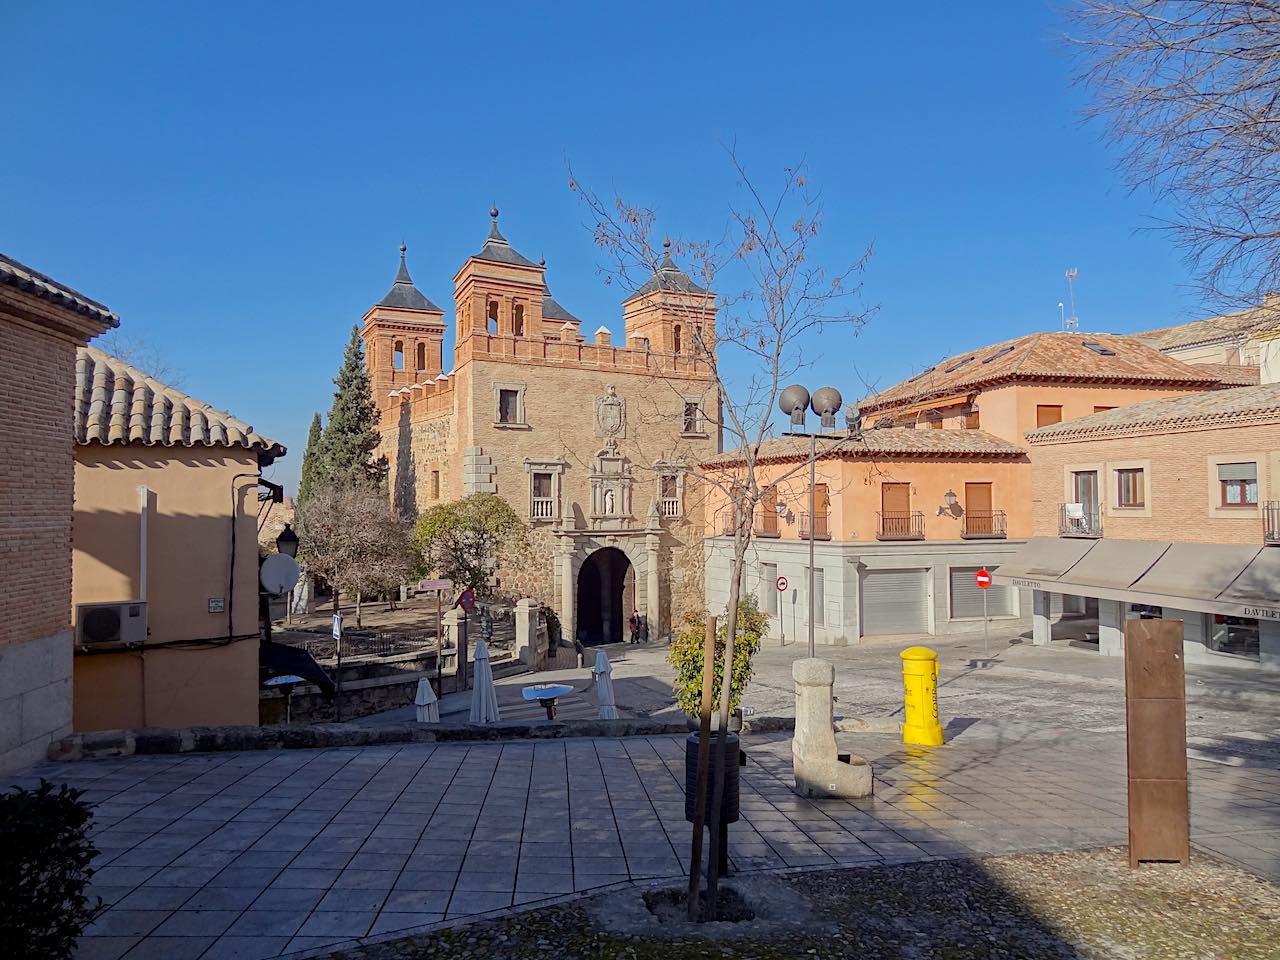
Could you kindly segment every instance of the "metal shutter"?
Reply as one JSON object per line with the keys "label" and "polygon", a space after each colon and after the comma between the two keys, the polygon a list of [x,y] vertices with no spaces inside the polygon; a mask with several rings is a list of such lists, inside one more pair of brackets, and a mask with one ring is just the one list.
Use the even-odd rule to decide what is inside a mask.
{"label": "metal shutter", "polygon": [[928,632],[928,597],[926,569],[906,570],[873,570],[865,573],[862,582],[862,635],[884,635]]}
{"label": "metal shutter", "polygon": [[[950,615],[952,619],[982,618],[983,614],[983,591],[976,585],[975,576],[979,567],[950,567]],[[988,616],[1013,616],[1013,588],[993,583],[987,590]],[[989,565],[988,572],[994,573],[999,567]]]}

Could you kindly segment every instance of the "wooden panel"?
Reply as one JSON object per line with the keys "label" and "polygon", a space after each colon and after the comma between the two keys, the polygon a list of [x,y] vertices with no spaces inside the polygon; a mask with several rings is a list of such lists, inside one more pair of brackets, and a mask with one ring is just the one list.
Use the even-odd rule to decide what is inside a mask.
{"label": "wooden panel", "polygon": [[1128,793],[1130,865],[1135,868],[1142,862],[1189,862],[1190,848],[1186,782],[1162,780],[1130,780]]}
{"label": "wooden panel", "polygon": [[1038,405],[1036,409],[1037,423],[1037,427],[1042,427],[1059,423],[1062,421],[1062,405]]}
{"label": "wooden panel", "polygon": [[1178,620],[1150,620],[1128,620],[1125,624],[1126,653],[1125,660],[1126,689],[1128,697],[1141,699],[1168,698],[1184,699],[1183,624]]}
{"label": "wooden panel", "polygon": [[910,483],[882,483],[882,511],[886,513],[895,512],[909,512],[911,507],[910,494]]}
{"label": "wooden panel", "polygon": [[989,513],[992,509],[992,484],[988,482],[965,482],[965,499],[964,506],[966,511],[982,513]]}
{"label": "wooden panel", "polygon": [[1187,774],[1185,719],[1185,706],[1180,700],[1166,699],[1131,699],[1128,704],[1128,722],[1135,731],[1158,731],[1160,735],[1144,736],[1140,749],[1132,750],[1128,759],[1128,776],[1134,779],[1152,779],[1183,780]]}

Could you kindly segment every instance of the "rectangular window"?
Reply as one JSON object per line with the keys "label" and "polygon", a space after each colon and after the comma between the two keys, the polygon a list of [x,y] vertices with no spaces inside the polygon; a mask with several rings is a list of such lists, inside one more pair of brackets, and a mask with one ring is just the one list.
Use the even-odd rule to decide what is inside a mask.
{"label": "rectangular window", "polygon": [[980,418],[978,410],[973,410],[965,414],[965,429],[980,429]]}
{"label": "rectangular window", "polygon": [[776,586],[778,574],[778,568],[776,563],[763,563],[760,565],[761,575],[760,589],[763,595],[762,599],[765,613],[775,617],[778,613],[778,592]]}
{"label": "rectangular window", "polygon": [[700,433],[702,428],[702,422],[700,402],[694,400],[685,400],[683,410],[683,433],[688,434]]}
{"label": "rectangular window", "polygon": [[1256,505],[1258,501],[1257,464],[1253,462],[1222,464],[1218,465],[1218,476],[1221,493],[1221,505],[1225,507],[1248,506]]}
{"label": "rectangular window", "polygon": [[1060,423],[1062,420],[1062,405],[1037,405],[1036,412],[1037,428]]}
{"label": "rectangular window", "polygon": [[758,522],[756,533],[758,535],[775,537],[779,536],[778,515],[777,511],[778,497],[777,487],[771,487],[762,495],[759,507]]}
{"label": "rectangular window", "polygon": [[431,473],[431,497],[436,500],[440,499],[440,470],[433,470]]}
{"label": "rectangular window", "polygon": [[534,471],[530,474],[531,479],[530,516],[531,520],[553,520],[557,517],[555,476],[552,472]]}
{"label": "rectangular window", "polygon": [[1145,497],[1144,470],[1140,468],[1132,468],[1116,470],[1117,506],[1124,508],[1140,508],[1145,506]]}
{"label": "rectangular window", "polygon": [[520,423],[519,412],[519,391],[514,389],[499,389],[499,423],[512,424]]}
{"label": "rectangular window", "polygon": [[824,570],[816,568],[813,571],[813,581],[812,585],[814,612],[814,625],[825,625],[825,579]]}
{"label": "rectangular window", "polygon": [[676,475],[662,475],[659,479],[659,504],[660,514],[665,517],[678,517],[681,512],[681,485],[679,479]]}

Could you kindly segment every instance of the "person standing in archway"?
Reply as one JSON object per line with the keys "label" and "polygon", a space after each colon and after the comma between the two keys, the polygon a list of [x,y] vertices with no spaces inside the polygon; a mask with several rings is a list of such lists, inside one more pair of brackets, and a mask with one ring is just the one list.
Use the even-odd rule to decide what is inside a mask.
{"label": "person standing in archway", "polygon": [[628,620],[630,631],[630,643],[638,645],[641,641],[641,631],[642,623],[639,611],[634,609]]}

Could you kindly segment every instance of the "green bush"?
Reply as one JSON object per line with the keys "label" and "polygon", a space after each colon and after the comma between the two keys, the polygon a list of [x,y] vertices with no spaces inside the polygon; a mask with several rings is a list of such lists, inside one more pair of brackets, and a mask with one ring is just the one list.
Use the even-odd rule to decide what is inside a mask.
{"label": "green bush", "polygon": [[93,816],[87,803],[81,799],[83,791],[42,781],[35,790],[16,789],[0,796],[0,958],[71,958],[79,935],[103,907],[100,898],[91,903],[83,891],[94,870],[89,866],[97,851],[86,832]]}
{"label": "green bush", "polygon": [[[700,712],[704,657],[705,614],[689,613],[682,620],[670,647],[668,660],[674,669],[673,691],[678,706],[690,717],[697,718]],[[731,679],[729,708],[731,712],[739,708],[744,690],[752,677],[752,659],[759,650],[768,622],[767,616],[760,611],[753,595],[740,599],[737,623],[733,674]],[[723,615],[719,620],[715,649],[714,680],[712,699],[713,712],[718,711],[727,639],[727,623]]]}

